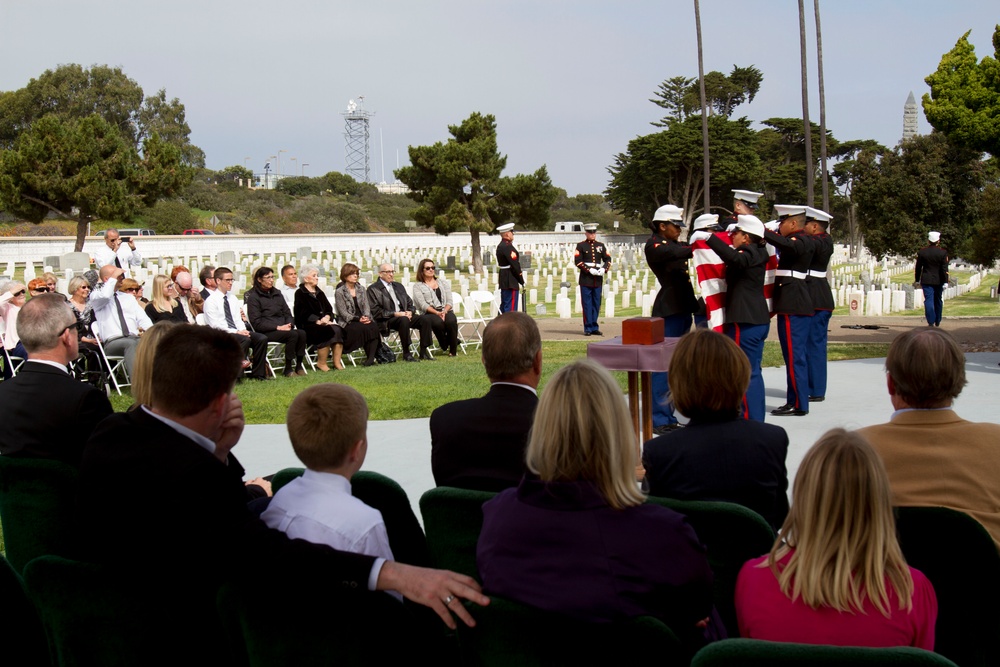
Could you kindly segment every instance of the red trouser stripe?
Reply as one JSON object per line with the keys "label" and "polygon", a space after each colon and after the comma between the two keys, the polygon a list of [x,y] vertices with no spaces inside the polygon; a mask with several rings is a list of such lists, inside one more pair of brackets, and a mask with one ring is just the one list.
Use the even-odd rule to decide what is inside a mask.
{"label": "red trouser stripe", "polygon": [[792,331],[790,324],[790,316],[784,315],[786,337],[788,353],[788,359],[786,363],[789,370],[789,374],[792,384],[792,389],[796,396],[795,405],[795,409],[801,409],[799,404],[797,386],[797,382],[795,374],[795,370]]}

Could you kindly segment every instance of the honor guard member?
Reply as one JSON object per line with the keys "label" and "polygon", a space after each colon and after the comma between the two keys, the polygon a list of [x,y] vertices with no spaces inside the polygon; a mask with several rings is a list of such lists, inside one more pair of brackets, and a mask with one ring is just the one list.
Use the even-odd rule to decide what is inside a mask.
{"label": "honor guard member", "polygon": [[942,318],[943,298],[943,288],[949,281],[949,259],[947,251],[939,246],[940,238],[940,233],[932,230],[928,235],[929,245],[921,249],[918,253],[915,271],[915,283],[921,286],[924,296],[925,318],[929,326],[939,326]]}
{"label": "honor guard member", "polygon": [[774,311],[777,315],[779,339],[786,367],[787,392],[785,404],[772,411],[773,416],[802,416],[808,414],[809,380],[807,350],[811,321],[814,310],[806,282],[815,246],[814,241],[804,230],[806,215],[806,206],[775,205],[774,210],[778,217],[778,233],[765,231],[765,240],[777,248],[779,257],[773,296]]}
{"label": "honor guard member", "polygon": [[[645,244],[645,257],[660,286],[652,308],[652,316],[664,318],[664,336],[673,338],[682,336],[690,330],[697,305],[688,271],[688,261],[692,256],[692,250],[689,245],[678,241],[684,226],[682,209],[673,205],[664,205],[656,210],[650,224],[652,234]],[[679,427],[672,405],[668,400],[668,373],[652,373],[652,412],[654,433],[661,434]]]}
{"label": "honor guard member", "polygon": [[579,284],[583,306],[584,336],[603,335],[598,326],[602,294],[603,276],[610,269],[611,259],[604,244],[596,240],[597,223],[584,224],[585,240],[577,244],[574,257],[576,265],[580,271]]}
{"label": "honor guard member", "polygon": [[[719,216],[716,214],[703,214],[694,220],[689,236],[689,245],[694,243],[697,238],[703,240],[716,232],[724,231],[725,227],[720,226],[719,221]],[[708,317],[706,305],[703,297],[699,296],[697,299],[697,308],[694,314],[694,326],[697,328],[708,328]],[[699,232],[704,233],[696,236]]]}
{"label": "honor guard member", "polygon": [[827,383],[827,358],[828,326],[835,304],[827,277],[828,267],[835,247],[828,231],[832,216],[824,211],[807,206],[805,231],[811,236],[815,247],[807,281],[807,285],[814,309],[810,330],[807,357],[809,380],[809,402],[822,402],[825,398]]}
{"label": "honor guard member", "polygon": [[763,194],[754,191],[734,189],[732,191],[734,196],[733,205],[733,215],[726,218],[721,222],[722,228],[733,232],[738,221],[738,216],[743,215],[750,215],[757,216],[759,206],[758,201]]}
{"label": "honor guard member", "polygon": [[519,261],[519,253],[513,245],[514,223],[507,223],[496,228],[501,235],[501,241],[495,249],[499,267],[499,286],[501,291],[500,308],[501,313],[518,310],[518,299],[520,288],[525,283]]}

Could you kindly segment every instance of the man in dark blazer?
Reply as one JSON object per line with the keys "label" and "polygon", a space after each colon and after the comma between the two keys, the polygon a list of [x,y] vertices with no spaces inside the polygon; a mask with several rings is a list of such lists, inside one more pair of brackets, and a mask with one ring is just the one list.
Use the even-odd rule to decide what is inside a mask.
{"label": "man in dark blazer", "polygon": [[[367,288],[372,316],[376,322],[382,335],[387,335],[390,329],[398,331],[403,350],[403,360],[410,362],[420,361],[411,354],[411,338],[410,333],[411,325],[417,322],[414,318],[414,304],[403,286],[394,282],[394,268],[392,264],[384,263],[379,266],[379,279]],[[430,340],[430,322],[425,326],[428,330],[426,338]]]}
{"label": "man in dark blazer", "polygon": [[18,333],[30,357],[13,379],[0,383],[0,410],[3,416],[3,426],[0,430],[0,455],[55,459],[75,466],[79,465],[85,443],[99,422],[114,412],[107,396],[92,386],[74,379],[67,371],[67,365],[78,357],[78,340],[75,317],[66,300],[58,294],[44,294],[32,298],[20,311],[17,323]]}
{"label": "man in dark blazer", "polygon": [[942,315],[942,306],[943,288],[949,281],[949,259],[947,251],[939,245],[940,241],[940,233],[932,230],[928,235],[929,245],[921,249],[918,253],[915,269],[915,284],[919,284],[924,294],[925,317],[929,326],[940,326]]}
{"label": "man in dark blazer", "polygon": [[82,553],[123,573],[138,570],[137,582],[157,577],[167,597],[155,600],[164,609],[175,610],[178,623],[190,615],[207,620],[215,616],[215,595],[220,584],[233,573],[261,568],[322,567],[348,590],[396,590],[412,600],[432,607],[450,627],[454,627],[453,613],[468,623],[472,619],[457,598],[487,603],[472,579],[449,572],[419,568],[290,539],[281,532],[268,529],[248,512],[242,467],[231,452],[243,431],[244,419],[241,403],[232,390],[241,369],[242,354],[238,342],[228,333],[207,327],[176,327],[161,338],[152,372],[153,404],[107,418],[88,441],[81,466],[79,521],[87,542]]}
{"label": "man in dark blazer", "polygon": [[536,391],[540,379],[542,359],[540,334],[534,320],[526,314],[514,311],[502,314],[490,322],[484,331],[482,351],[483,364],[492,386],[484,397],[448,403],[436,409],[430,417],[432,471],[437,485],[488,491],[497,491],[518,485],[525,471],[525,451],[538,400]]}

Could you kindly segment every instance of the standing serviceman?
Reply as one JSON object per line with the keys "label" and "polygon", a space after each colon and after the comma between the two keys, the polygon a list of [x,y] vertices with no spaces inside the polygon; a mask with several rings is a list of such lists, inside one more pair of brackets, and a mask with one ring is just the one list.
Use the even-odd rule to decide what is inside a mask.
{"label": "standing serviceman", "polygon": [[[645,246],[645,257],[660,286],[650,314],[664,319],[664,336],[672,338],[680,337],[690,330],[697,305],[688,271],[688,261],[692,256],[692,250],[688,244],[677,242],[684,227],[683,209],[673,205],[664,205],[655,210],[650,226],[652,233]],[[654,398],[652,402],[653,431],[658,435],[680,427],[668,399],[668,373],[652,373],[652,389]]]}
{"label": "standing serviceman", "polygon": [[814,252],[806,281],[814,311],[810,327],[808,347],[809,402],[820,402],[825,400],[827,384],[827,357],[828,327],[835,305],[827,277],[829,264],[834,250],[834,244],[828,230],[832,215],[811,207],[807,207],[805,231],[810,235],[815,243]]}
{"label": "standing serviceman", "polygon": [[816,243],[805,232],[806,206],[775,205],[774,210],[778,218],[778,234],[766,229],[765,240],[777,248],[779,256],[773,296],[774,311],[777,315],[779,339],[786,367],[787,392],[786,403],[770,413],[776,416],[803,416],[809,413],[809,379],[807,350],[811,321],[814,309],[806,282]]}
{"label": "standing serviceman", "polygon": [[499,276],[498,281],[501,292],[500,307],[500,313],[518,311],[518,298],[520,287],[525,284],[520,265],[518,252],[513,245],[513,234],[514,223],[510,222],[497,227],[497,231],[501,234],[501,240],[496,249],[496,254],[499,267]]}
{"label": "standing serviceman", "polygon": [[929,326],[939,326],[942,318],[943,298],[943,289],[949,281],[949,258],[946,250],[939,246],[940,238],[940,233],[932,230],[928,235],[929,245],[921,249],[918,253],[915,271],[915,285],[920,284],[924,295],[925,318]]}
{"label": "standing serviceman", "polygon": [[584,336],[598,335],[603,336],[598,325],[602,295],[603,277],[610,267],[611,259],[604,244],[596,240],[597,223],[584,224],[585,240],[577,244],[573,260],[580,271],[579,282],[583,306]]}
{"label": "standing serviceman", "polygon": [[734,196],[733,205],[733,215],[724,219],[720,223],[723,229],[728,229],[735,226],[740,215],[750,215],[757,216],[757,212],[759,207],[758,200],[764,194],[753,191],[734,189],[732,191]]}

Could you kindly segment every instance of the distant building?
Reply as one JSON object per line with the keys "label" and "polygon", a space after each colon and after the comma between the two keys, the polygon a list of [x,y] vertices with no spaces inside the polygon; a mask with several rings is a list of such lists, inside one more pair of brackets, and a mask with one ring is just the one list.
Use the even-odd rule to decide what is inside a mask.
{"label": "distant building", "polygon": [[904,106],[903,119],[903,127],[902,140],[907,140],[916,136],[918,126],[917,105],[913,94],[911,90]]}
{"label": "distant building", "polygon": [[402,194],[404,195],[410,191],[407,185],[398,181],[393,183],[388,183],[382,182],[374,185],[381,194]]}

